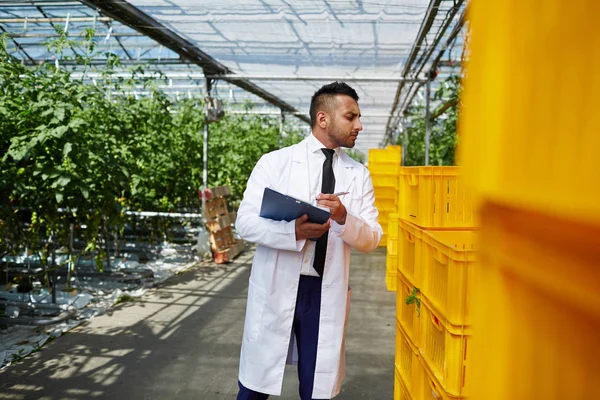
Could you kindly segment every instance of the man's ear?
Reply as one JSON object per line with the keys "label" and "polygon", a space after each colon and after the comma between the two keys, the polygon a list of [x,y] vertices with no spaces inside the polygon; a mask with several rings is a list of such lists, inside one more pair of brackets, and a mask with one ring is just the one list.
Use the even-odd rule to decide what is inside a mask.
{"label": "man's ear", "polygon": [[323,111],[319,111],[316,116],[317,122],[320,128],[325,129],[327,128],[329,120],[329,116]]}

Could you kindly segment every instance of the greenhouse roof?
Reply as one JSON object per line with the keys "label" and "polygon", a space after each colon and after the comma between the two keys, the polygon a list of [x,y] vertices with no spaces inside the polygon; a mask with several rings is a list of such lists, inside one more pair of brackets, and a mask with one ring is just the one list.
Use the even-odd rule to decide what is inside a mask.
{"label": "greenhouse roof", "polygon": [[[95,28],[98,49],[115,53],[125,66],[141,63],[150,65],[150,69],[159,71],[168,78],[162,88],[175,96],[205,95],[205,74],[213,81],[211,94],[231,104],[250,102],[254,104],[254,112],[279,114],[280,110],[306,120],[311,96],[319,87],[334,80],[346,80],[359,94],[364,130],[357,143],[357,149],[366,153],[366,149],[382,145],[397,129],[400,114],[409,104],[431,68],[456,68],[462,52],[460,29],[463,25],[465,3],[460,0],[320,0],[155,0],[17,1],[0,1],[0,32],[6,32],[10,38],[8,44],[12,54],[27,63],[52,62],[68,66],[68,61],[58,59],[43,43],[53,36],[57,36],[56,29],[66,29],[70,36],[81,36],[85,29]],[[71,46],[62,55],[79,54],[82,50]],[[95,71],[86,71],[86,79],[93,79]]]}

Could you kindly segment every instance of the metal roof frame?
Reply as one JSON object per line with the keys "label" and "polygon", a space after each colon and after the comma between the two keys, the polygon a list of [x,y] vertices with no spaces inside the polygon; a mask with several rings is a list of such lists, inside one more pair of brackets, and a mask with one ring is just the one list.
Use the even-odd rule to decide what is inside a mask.
{"label": "metal roof frame", "polygon": [[[221,76],[234,75],[231,70],[198,48],[193,44],[170,30],[137,8],[125,2],[113,0],[81,0],[84,4],[100,10],[105,14],[142,33],[180,55],[182,59],[186,59],[200,66],[207,75]],[[282,100],[259,87],[246,79],[219,78],[257,95],[270,103],[289,113],[298,113],[296,109]],[[303,115],[298,117],[310,124],[310,119]]]}
{"label": "metal roof frame", "polygon": [[[438,45],[451,25],[455,17],[464,5],[464,0],[451,0],[452,4],[450,8],[446,10],[446,14],[440,27],[430,40],[426,39],[430,34],[436,18],[442,9],[443,0],[431,0],[424,20],[423,21],[407,62],[404,67],[402,74],[403,78],[414,77],[418,76],[431,58]],[[407,80],[399,83],[386,127],[386,141],[391,139],[393,130],[398,123],[399,119],[406,108],[410,104],[418,91],[424,83],[422,82],[410,82]],[[455,39],[464,23],[464,9],[460,19],[454,26],[449,37],[446,41],[444,46],[434,60],[426,74],[426,81],[432,78],[432,69],[435,69],[450,43]],[[405,83],[411,83],[411,84],[403,97]],[[397,112],[401,99],[403,99],[402,104],[399,111]],[[413,92],[414,83],[419,84]]]}
{"label": "metal roof frame", "polygon": [[[79,22],[103,23],[97,31],[96,37],[106,36],[105,41],[98,41],[97,49],[114,49],[124,69],[129,65],[148,64],[150,70],[160,71],[170,81],[161,87],[174,96],[185,95],[193,86],[192,93],[202,93],[207,86],[199,80],[207,80],[209,85],[221,81],[226,90],[230,92],[230,100],[248,99],[262,107],[263,100],[274,107],[264,115],[275,115],[285,111],[308,123],[306,94],[287,96],[292,81],[306,82],[306,88],[313,88],[321,81],[343,80],[356,83],[357,87],[379,84],[373,93],[383,95],[378,101],[366,104],[371,108],[363,115],[378,118],[373,122],[375,136],[364,135],[363,141],[374,142],[378,136],[378,144],[383,145],[390,139],[404,111],[413,101],[425,79],[421,72],[453,64],[441,59],[459,34],[464,21],[465,0],[430,0],[422,20],[425,3],[415,6],[419,16],[410,22],[414,28],[420,27],[415,39],[410,46],[410,53],[406,52],[412,39],[367,43],[358,38],[357,47],[352,47],[351,42],[338,41],[345,44],[343,54],[348,54],[346,64],[368,51],[369,44],[374,44],[387,57],[395,51],[402,55],[402,72],[395,76],[397,70],[385,69],[380,70],[368,69],[340,72],[341,77],[331,74],[320,75],[317,69],[292,73],[284,69],[274,69],[272,75],[263,75],[259,69],[238,72],[227,57],[214,58],[215,40],[200,41],[187,35],[185,30],[170,29],[172,25],[159,14],[144,6],[142,2],[115,0],[42,0],[22,1],[0,2],[0,30],[9,31],[7,36],[16,47],[15,53],[24,64],[37,64],[51,61],[47,52],[42,55],[34,47],[42,45],[40,38],[56,37],[55,33],[44,28],[42,24],[73,23],[74,29],[69,30],[69,35],[77,35],[76,27],[85,28]],[[328,15],[342,25],[351,19],[351,14],[344,11],[336,13],[330,5]],[[305,42],[292,26],[299,41],[308,49],[323,51],[323,43]],[[405,18],[383,20],[387,27],[396,30]],[[388,82],[398,85],[391,110],[392,91],[379,88]],[[19,14],[20,7],[38,8],[35,19],[31,13]],[[241,38],[242,43],[249,43],[252,55],[261,43]],[[193,19],[205,10],[187,1],[188,9],[194,8]],[[68,60],[60,60],[61,66],[73,67],[76,72],[77,62]],[[101,57],[90,61],[89,66],[101,66],[106,63]],[[376,24],[380,17],[372,13],[366,15],[372,23]],[[282,42],[271,49],[276,54],[281,54]],[[290,57],[297,57],[300,50],[290,48]],[[275,18],[270,9],[265,11],[265,18]],[[387,124],[380,122],[389,109]],[[204,72],[203,76],[193,69],[200,66]],[[244,15],[231,14],[232,21]],[[21,23],[25,25],[23,30],[13,24]],[[370,6],[359,1],[357,7]],[[13,23],[5,30],[1,24]],[[138,40],[134,36],[142,36],[148,39]],[[456,16],[463,10],[458,23]],[[314,19],[314,14],[309,13],[307,17]],[[1,9],[12,6],[7,12]],[[47,6],[49,14],[43,14]],[[106,26],[106,34],[101,33]],[[187,4],[180,1],[177,5]]]}

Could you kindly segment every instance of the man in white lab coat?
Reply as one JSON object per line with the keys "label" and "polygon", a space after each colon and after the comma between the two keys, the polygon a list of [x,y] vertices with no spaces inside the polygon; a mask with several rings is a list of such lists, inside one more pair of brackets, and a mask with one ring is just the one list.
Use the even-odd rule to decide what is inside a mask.
{"label": "man in white lab coat", "polygon": [[[366,253],[376,249],[383,233],[378,221],[378,212],[374,205],[374,190],[368,170],[361,164],[351,159],[341,148],[352,148],[362,128],[357,93],[345,83],[335,82],[321,88],[313,95],[310,108],[312,134],[300,143],[265,155],[259,160],[251,175],[238,212],[236,228],[242,238],[258,244],[254,258],[249,283],[247,307],[240,361],[238,400],[262,400],[271,395],[280,395],[286,361],[298,364],[301,400],[330,399],[338,394],[345,374],[345,356],[344,341],[350,301],[349,273],[351,247]],[[269,220],[259,216],[263,193],[266,186],[308,202],[318,201],[318,205],[330,208],[331,219],[323,225],[307,222],[306,216],[290,222]],[[344,195],[333,195],[340,192],[349,192]]]}

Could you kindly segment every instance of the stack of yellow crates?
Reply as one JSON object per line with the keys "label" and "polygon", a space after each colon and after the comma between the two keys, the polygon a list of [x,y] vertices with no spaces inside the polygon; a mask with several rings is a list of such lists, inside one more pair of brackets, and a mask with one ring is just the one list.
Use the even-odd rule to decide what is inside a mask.
{"label": "stack of yellow crates", "polygon": [[398,213],[397,300],[396,311],[395,399],[459,399],[468,397],[470,383],[469,348],[472,336],[470,306],[472,287],[472,276],[475,260],[475,200],[460,178],[461,170],[457,167],[402,167],[400,171]]}
{"label": "stack of yellow crates", "polygon": [[388,215],[388,223],[386,257],[386,287],[388,291],[397,291],[398,259],[399,227],[399,218],[398,214],[394,213]]}
{"label": "stack of yellow crates", "polygon": [[401,146],[391,145],[383,149],[369,149],[368,162],[368,168],[371,175],[375,193],[375,204],[379,211],[379,221],[384,231],[384,235],[379,246],[387,246],[389,214],[396,212],[398,196],[398,175],[401,162]]}
{"label": "stack of yellow crates", "polygon": [[534,0],[510,0],[501,2],[472,1],[470,12],[471,41],[461,126],[461,157],[466,169],[466,179],[482,199],[481,219],[480,264],[475,275],[476,295],[472,310],[474,331],[472,375],[472,398],[489,400],[520,399],[585,399],[597,397],[600,392],[600,158],[600,78],[596,72],[600,67],[600,30],[595,28],[600,11],[600,2],[586,0],[547,0],[542,7]]}
{"label": "stack of yellow crates", "polygon": [[383,149],[369,149],[368,168],[370,172],[374,187],[375,197],[375,204],[379,212],[379,222],[384,230],[384,234],[380,242],[379,246],[383,247],[387,245],[386,272],[386,288],[391,291],[396,291],[397,272],[397,268],[394,262],[394,256],[397,260],[397,250],[390,241],[397,242],[398,233],[397,220],[397,205],[399,197],[398,189],[399,185],[398,176],[401,163],[401,146],[391,145]]}

